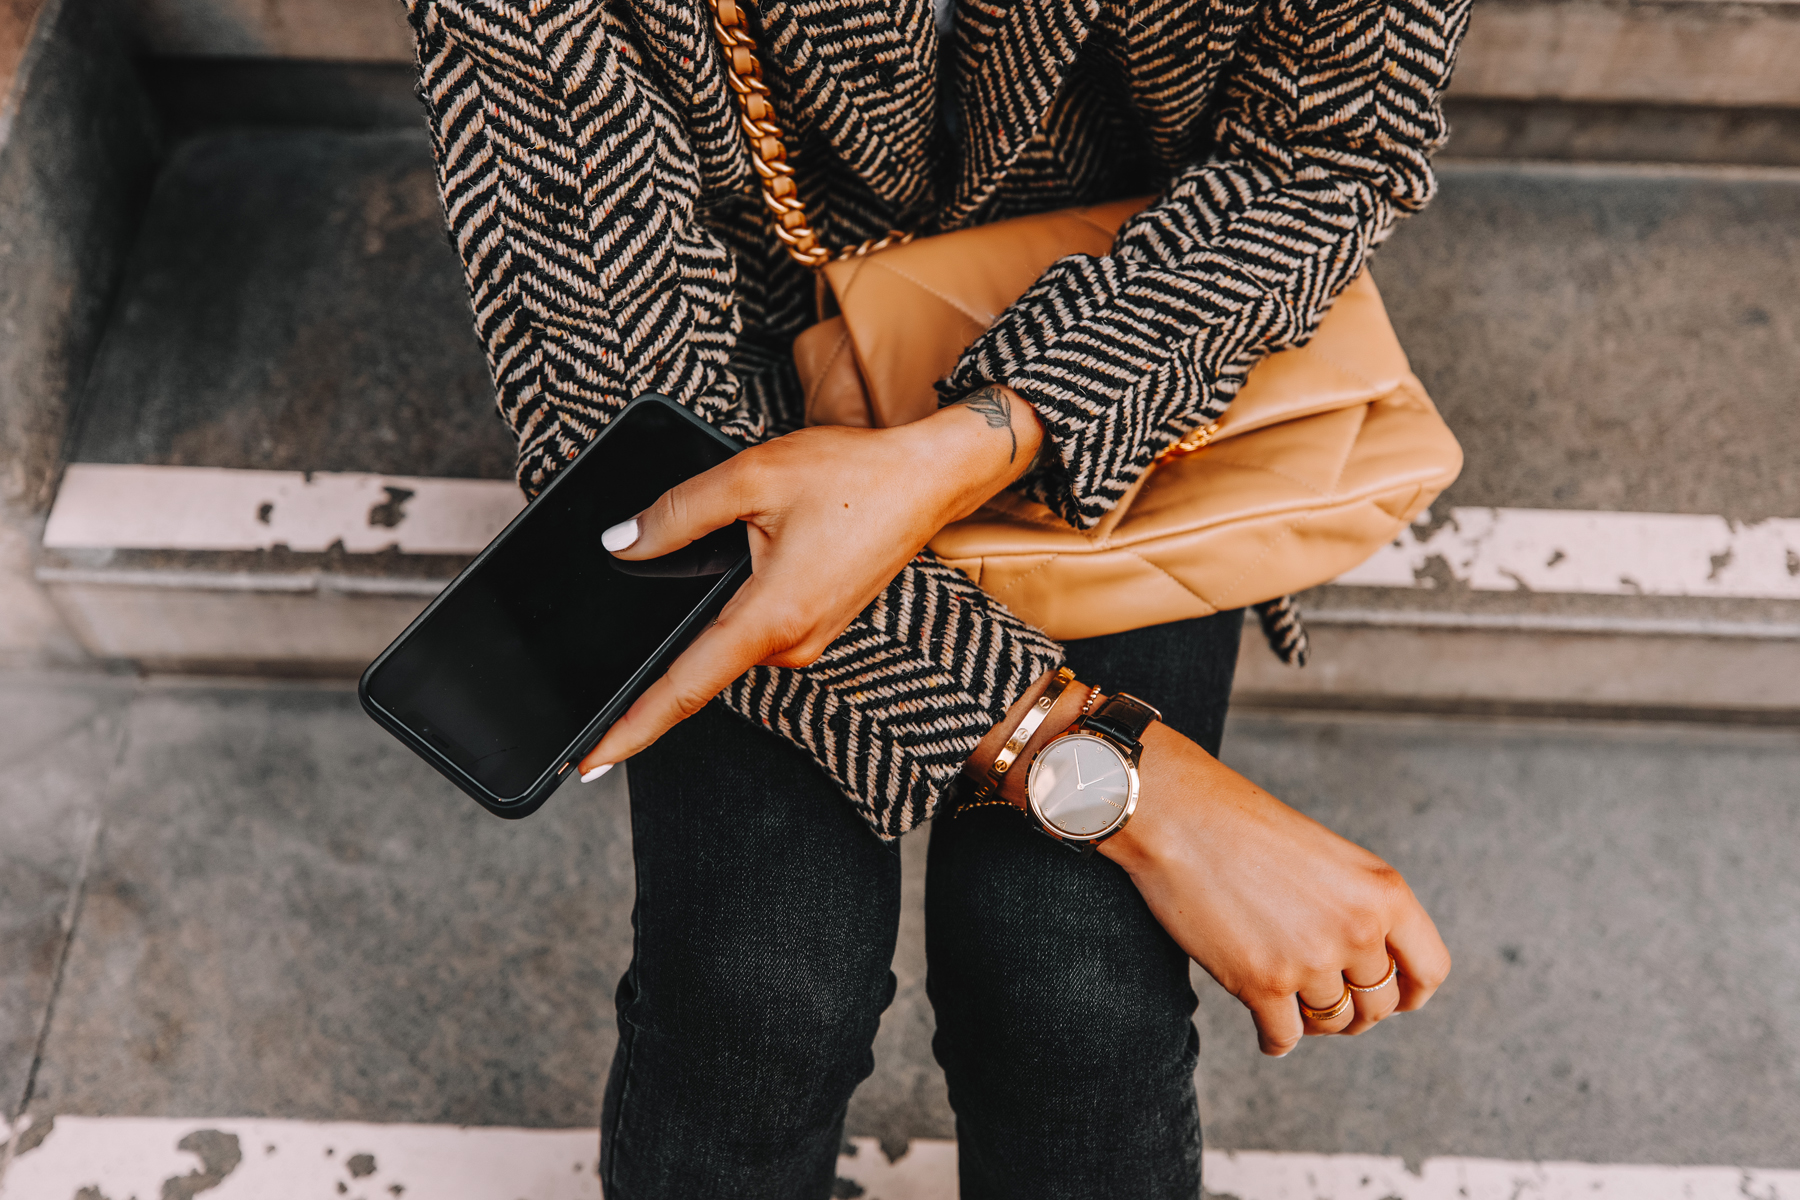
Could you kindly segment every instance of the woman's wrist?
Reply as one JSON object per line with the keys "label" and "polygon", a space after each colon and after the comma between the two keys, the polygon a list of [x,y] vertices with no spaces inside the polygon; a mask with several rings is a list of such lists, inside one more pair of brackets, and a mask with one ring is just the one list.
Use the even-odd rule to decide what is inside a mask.
{"label": "woman's wrist", "polygon": [[[1190,811],[1184,820],[1171,821],[1178,798],[1219,794],[1229,783],[1230,771],[1204,750],[1158,721],[1151,724],[1144,734],[1138,768],[1140,780],[1139,799],[1131,820],[1097,849],[1135,875],[1169,856],[1172,841],[1194,837],[1199,829]],[[1094,689],[1078,679],[1070,685],[1025,746],[995,796],[1021,808],[1025,807],[1030,764],[1043,747],[1074,725],[1085,713],[1105,702],[1104,694],[1089,704]],[[977,783],[987,780],[989,768],[1023,718],[1053,684],[1054,672],[1047,672],[1031,685],[984,738],[966,764],[965,773]]]}
{"label": "woman's wrist", "polygon": [[947,523],[967,516],[1026,472],[1044,442],[1044,428],[1033,407],[1009,388],[991,384],[921,420],[894,430],[912,443],[922,469],[921,479],[937,480],[948,488],[943,501]]}
{"label": "woman's wrist", "polygon": [[[1076,678],[1065,690],[1016,758],[1014,768],[1006,774],[996,792],[996,797],[1021,808],[1025,805],[1028,767],[1042,747],[1066,731],[1080,718],[1094,689]],[[975,782],[984,782],[994,761],[1024,717],[1053,684],[1054,671],[1041,676],[1010,706],[1006,716],[989,731],[965,765],[965,773]]]}
{"label": "woman's wrist", "polygon": [[1138,767],[1139,799],[1131,819],[1117,833],[1100,844],[1097,850],[1135,875],[1170,857],[1171,840],[1191,837],[1196,833],[1193,811],[1184,811],[1185,821],[1171,821],[1175,804],[1191,810],[1193,797],[1217,794],[1222,781],[1216,773],[1228,770],[1202,748],[1157,721],[1144,732]]}

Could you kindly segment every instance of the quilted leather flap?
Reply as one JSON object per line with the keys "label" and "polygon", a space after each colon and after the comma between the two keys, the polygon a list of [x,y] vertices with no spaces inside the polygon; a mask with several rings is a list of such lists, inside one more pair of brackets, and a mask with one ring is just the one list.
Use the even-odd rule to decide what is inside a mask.
{"label": "quilted leather flap", "polygon": [[945,528],[931,543],[933,550],[950,559],[1051,552],[1066,554],[1139,546],[1229,525],[1367,502],[1390,493],[1433,497],[1456,478],[1462,463],[1462,449],[1416,381],[1410,377],[1371,403],[1305,416],[1270,426],[1155,468],[1093,529],[1076,531],[1046,506],[1009,491],[1001,492],[969,518]]}
{"label": "quilted leather flap", "polygon": [[1274,353],[1252,369],[1239,393],[1220,421],[1216,440],[1233,437],[1285,421],[1368,403],[1392,393],[1411,377],[1408,361],[1388,318],[1380,294],[1366,267],[1335,300],[1307,345]]}
{"label": "quilted leather flap", "polygon": [[[832,262],[824,270],[866,389],[874,423],[887,428],[921,419],[937,409],[936,382],[950,374],[963,351],[1058,259],[1071,254],[1106,255],[1121,224],[1145,205],[1142,198],[1013,219],[924,239],[861,258]],[[1394,390],[1410,371],[1370,273],[1366,269],[1338,296],[1308,344],[1271,355],[1256,366],[1220,422],[1218,438],[1230,438],[1277,423],[1367,403]]]}
{"label": "quilted leather flap", "polygon": [[1043,552],[1082,553],[1145,542],[1264,514],[1277,514],[1333,502],[1340,476],[1357,453],[1364,409],[1350,408],[1308,417],[1261,430],[1235,444],[1218,445],[1153,469],[1092,530],[1076,530],[1042,504],[1009,491],[1000,492],[971,517],[944,528],[930,545],[945,557]]}
{"label": "quilted leather flap", "polygon": [[950,373],[961,353],[1057,260],[1071,254],[1105,255],[1110,250],[1119,226],[1148,202],[1146,197],[1025,217],[930,237],[864,257],[833,262],[823,269],[836,303],[845,321],[878,424],[891,427],[923,418],[938,408],[935,383]]}

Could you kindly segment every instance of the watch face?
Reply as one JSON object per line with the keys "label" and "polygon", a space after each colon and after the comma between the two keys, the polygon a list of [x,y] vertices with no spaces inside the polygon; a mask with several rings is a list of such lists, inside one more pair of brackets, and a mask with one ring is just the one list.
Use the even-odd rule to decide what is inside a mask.
{"label": "watch face", "polygon": [[1089,734],[1072,734],[1054,740],[1037,756],[1028,779],[1029,798],[1040,819],[1057,832],[1076,838],[1092,838],[1118,823],[1136,792],[1136,777],[1123,754],[1109,742]]}

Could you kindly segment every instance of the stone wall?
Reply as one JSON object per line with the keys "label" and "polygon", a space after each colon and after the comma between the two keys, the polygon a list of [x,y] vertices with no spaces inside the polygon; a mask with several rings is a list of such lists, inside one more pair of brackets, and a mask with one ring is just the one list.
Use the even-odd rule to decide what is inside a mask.
{"label": "stone wall", "polygon": [[155,131],[121,39],[104,0],[47,0],[25,38],[0,115],[0,658],[63,653],[73,646],[30,576],[36,529],[53,493],[62,447],[155,165]]}
{"label": "stone wall", "polygon": [[400,0],[123,0],[134,34],[144,49],[153,54],[176,56],[271,57],[364,62],[412,60],[411,39]]}
{"label": "stone wall", "polygon": [[1660,3],[1607,0],[1481,0],[1475,6],[1451,91],[1453,95],[1512,99],[1762,108],[1800,106],[1800,3],[1730,3],[1723,0],[1680,0]]}
{"label": "stone wall", "polygon": [[[1482,0],[1476,6],[1451,93],[1470,98],[1753,107],[1800,107],[1800,2],[1737,3],[1730,0]],[[124,0],[135,35],[146,50],[158,55],[293,58],[367,62],[410,62],[412,47],[399,0]]]}

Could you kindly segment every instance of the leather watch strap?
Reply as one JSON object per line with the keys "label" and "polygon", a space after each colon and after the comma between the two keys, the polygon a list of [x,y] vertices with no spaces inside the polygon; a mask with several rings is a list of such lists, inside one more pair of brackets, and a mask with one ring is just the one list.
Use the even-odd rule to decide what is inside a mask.
{"label": "leather watch strap", "polygon": [[1152,706],[1126,693],[1118,693],[1111,697],[1083,722],[1085,729],[1108,737],[1126,747],[1135,754],[1140,747],[1141,738],[1150,725],[1161,717],[1161,713]]}

